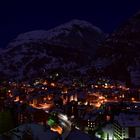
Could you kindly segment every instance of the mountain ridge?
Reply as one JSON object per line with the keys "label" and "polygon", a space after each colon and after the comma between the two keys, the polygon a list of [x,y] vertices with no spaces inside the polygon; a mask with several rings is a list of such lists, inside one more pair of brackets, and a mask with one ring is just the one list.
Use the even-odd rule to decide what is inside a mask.
{"label": "mountain ridge", "polygon": [[59,72],[66,76],[72,75],[68,73],[73,73],[83,67],[90,64],[95,54],[99,43],[105,39],[105,34],[98,28],[85,21],[74,20],[47,31],[36,31],[20,34],[16,39],[11,42],[5,50],[1,53],[0,58],[0,75],[7,77],[10,79],[29,79],[41,77],[45,77],[49,76],[53,72]]}
{"label": "mountain ridge", "polygon": [[110,62],[108,66],[107,66],[102,67],[103,66],[98,63],[98,61],[96,65],[99,66],[103,68],[99,68],[102,70],[102,73],[105,73],[110,76],[116,79],[124,80],[128,82],[128,85],[136,85],[136,86],[140,85],[140,40],[140,12],[139,12],[137,13],[129,19],[113,33],[109,36],[98,50],[97,52],[97,56],[98,60],[100,59],[99,63],[103,61],[101,60],[107,60],[105,61]]}

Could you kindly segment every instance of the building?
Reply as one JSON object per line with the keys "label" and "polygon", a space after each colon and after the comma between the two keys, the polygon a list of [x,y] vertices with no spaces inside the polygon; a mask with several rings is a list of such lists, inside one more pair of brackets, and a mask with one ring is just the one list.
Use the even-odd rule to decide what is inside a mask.
{"label": "building", "polygon": [[92,113],[94,112],[89,112],[91,113],[86,113],[83,119],[83,122],[86,122],[84,123],[85,125],[85,130],[86,132],[90,131],[94,131],[96,127],[98,124],[98,118],[97,120],[98,116],[99,115]]}
{"label": "building", "polygon": [[133,138],[137,139],[140,139],[140,115],[136,114],[130,114],[120,113],[119,115],[114,117],[113,129],[113,133],[114,137],[118,140],[129,139],[127,138],[135,139]]}

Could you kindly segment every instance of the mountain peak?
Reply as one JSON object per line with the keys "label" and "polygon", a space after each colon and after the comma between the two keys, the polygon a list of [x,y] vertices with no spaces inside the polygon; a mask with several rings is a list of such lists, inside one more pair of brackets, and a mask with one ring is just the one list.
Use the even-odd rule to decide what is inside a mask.
{"label": "mountain peak", "polygon": [[79,30],[85,30],[83,29],[94,32],[99,35],[103,34],[103,33],[98,27],[94,26],[90,23],[86,21],[82,20],[80,20],[74,19],[70,21],[54,28],[46,31],[47,30],[41,30],[31,31],[18,35],[16,39],[8,45],[13,46],[21,45],[26,43],[35,42],[39,40],[49,41],[53,40],[58,37],[59,39],[59,36],[65,36],[65,37],[70,35],[73,32],[77,33],[78,31],[80,34]]}
{"label": "mountain peak", "polygon": [[76,25],[82,28],[86,27],[90,27],[95,29],[99,32],[102,32],[101,29],[97,28],[99,27],[94,26],[89,22],[84,20],[74,19],[62,25],[63,26],[71,26]]}

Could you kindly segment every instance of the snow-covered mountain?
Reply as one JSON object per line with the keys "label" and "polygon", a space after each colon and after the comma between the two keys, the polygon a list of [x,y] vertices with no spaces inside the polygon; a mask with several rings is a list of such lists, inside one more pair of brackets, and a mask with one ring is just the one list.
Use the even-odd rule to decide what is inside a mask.
{"label": "snow-covered mountain", "polygon": [[128,82],[128,84],[131,84],[136,86],[140,85],[140,12],[139,12],[123,24],[120,27],[120,28],[110,35],[103,44],[99,47],[97,55],[97,60],[95,64],[97,70],[101,72],[100,73],[104,75],[108,75],[114,78],[115,79],[123,80]]}
{"label": "snow-covered mountain", "polygon": [[100,29],[85,21],[77,20],[73,20],[69,22],[47,31],[43,30],[33,31],[25,33],[18,35],[16,39],[15,39],[1,52],[0,57],[0,74],[1,78],[6,79],[4,78],[13,79],[29,79],[41,77],[45,77],[49,75],[57,72],[61,75],[65,76],[73,74],[78,70],[84,67],[92,61],[93,57],[96,53],[97,47],[104,39],[105,35]]}
{"label": "snow-covered mountain", "polygon": [[[97,27],[85,21],[79,20],[73,20],[69,22],[49,30],[48,31],[42,30],[33,31],[21,34],[12,42],[10,44],[11,46],[15,46],[33,42],[44,41],[51,43],[53,43],[53,45],[62,45],[66,47],[70,45],[70,47],[81,47],[75,45],[85,45],[83,44],[85,40],[86,45],[93,46],[95,44],[96,44],[101,41],[104,36],[100,37],[103,32]],[[94,35],[94,39],[93,37]],[[93,42],[93,45],[92,44]]]}

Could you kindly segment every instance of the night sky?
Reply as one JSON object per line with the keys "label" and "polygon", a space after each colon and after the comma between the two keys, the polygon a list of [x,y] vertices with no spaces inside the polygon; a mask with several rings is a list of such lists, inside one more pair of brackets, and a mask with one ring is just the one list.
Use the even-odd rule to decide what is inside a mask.
{"label": "night sky", "polygon": [[124,21],[130,17],[137,12],[140,8],[140,0],[43,0],[22,0],[6,0],[1,0],[0,3],[0,47],[4,47],[5,46],[20,33],[39,29],[44,29],[46,30],[54,27],[65,22],[67,22],[73,19],[79,19],[86,20],[99,27],[105,32],[111,33],[109,32],[111,32],[115,29]]}

